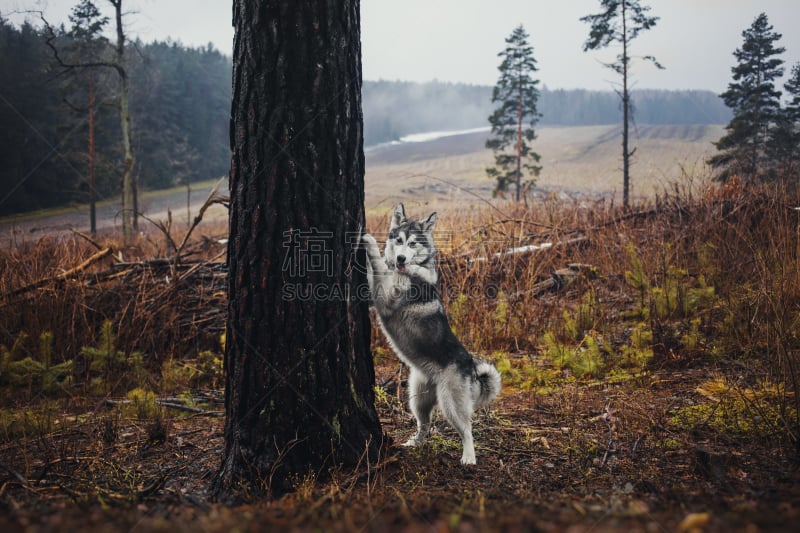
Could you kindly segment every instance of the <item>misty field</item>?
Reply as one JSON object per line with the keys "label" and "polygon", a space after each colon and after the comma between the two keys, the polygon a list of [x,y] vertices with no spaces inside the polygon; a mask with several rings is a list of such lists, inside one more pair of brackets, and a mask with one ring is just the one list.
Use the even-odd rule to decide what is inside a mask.
{"label": "misty field", "polygon": [[[492,153],[485,148],[486,132],[445,137],[427,142],[386,144],[366,148],[365,205],[369,213],[392,207],[394,201],[404,201],[413,206],[481,205],[492,198],[493,182],[487,178],[484,169],[492,163]],[[583,126],[578,127],[541,127],[534,147],[542,156],[543,169],[535,190],[537,196],[555,193],[562,198],[590,199],[621,197],[620,126]],[[711,143],[721,136],[724,128],[714,125],[638,126],[637,150],[632,171],[632,196],[651,200],[655,195],[671,189],[674,184],[703,186],[708,175],[704,161],[715,149]],[[88,227],[88,206],[74,205],[57,210],[0,218],[0,239],[21,239]],[[140,209],[152,220],[166,220],[170,211],[175,224],[188,224],[216,182],[193,184],[188,215],[186,187],[142,193]],[[118,206],[112,201],[99,205],[98,226],[107,232],[119,225]],[[228,215],[215,206],[207,215],[207,219],[222,220]]]}
{"label": "misty field", "polygon": [[[386,206],[387,199],[401,199],[435,205],[439,203],[480,203],[479,198],[490,199],[494,183],[487,178],[484,169],[493,163],[491,151],[484,148],[487,132],[446,137],[423,143],[404,143],[371,148],[366,151],[366,205],[368,210],[379,205]],[[621,126],[581,126],[577,127],[540,127],[532,148],[541,155],[543,170],[536,183],[539,193],[556,192],[565,197],[621,197],[622,182],[621,165]],[[721,125],[642,125],[632,130],[632,146],[637,147],[632,166],[632,197],[653,198],[655,194],[669,190],[674,183],[701,185],[708,173],[704,161],[716,150],[711,142],[718,140],[724,131]]]}

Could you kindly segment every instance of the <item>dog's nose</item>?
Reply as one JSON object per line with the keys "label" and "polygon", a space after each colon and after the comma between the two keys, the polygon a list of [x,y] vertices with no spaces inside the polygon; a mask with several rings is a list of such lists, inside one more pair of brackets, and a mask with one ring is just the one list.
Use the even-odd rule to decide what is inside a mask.
{"label": "dog's nose", "polygon": [[404,264],[406,259],[405,256],[401,255],[398,255],[396,259],[398,264]]}

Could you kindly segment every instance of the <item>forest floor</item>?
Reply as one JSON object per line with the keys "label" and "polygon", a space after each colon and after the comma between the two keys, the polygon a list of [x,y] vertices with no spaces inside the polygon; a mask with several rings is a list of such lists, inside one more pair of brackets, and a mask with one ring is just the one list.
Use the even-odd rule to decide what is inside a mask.
{"label": "forest floor", "polygon": [[[204,391],[198,414],[170,411],[160,428],[119,415],[119,409],[103,402],[77,404],[57,414],[60,420],[73,420],[65,429],[0,445],[0,494],[5,510],[0,517],[2,531],[254,531],[275,530],[316,531],[795,531],[800,517],[800,476],[796,462],[770,443],[727,439],[710,429],[688,432],[674,421],[676,411],[708,400],[700,385],[711,375],[741,371],[734,368],[701,367],[652,371],[622,383],[605,380],[572,385],[545,394],[508,387],[491,409],[475,416],[478,465],[469,467],[460,465],[460,443],[451,428],[439,419],[430,442],[417,449],[391,447],[379,463],[351,472],[334,472],[327,480],[308,477],[297,481],[297,491],[281,498],[252,505],[228,507],[212,502],[207,489],[223,454],[221,391]],[[413,421],[396,390],[377,403],[384,430],[396,442],[403,442],[412,432]],[[397,371],[396,363],[385,362],[378,368],[379,382]]]}

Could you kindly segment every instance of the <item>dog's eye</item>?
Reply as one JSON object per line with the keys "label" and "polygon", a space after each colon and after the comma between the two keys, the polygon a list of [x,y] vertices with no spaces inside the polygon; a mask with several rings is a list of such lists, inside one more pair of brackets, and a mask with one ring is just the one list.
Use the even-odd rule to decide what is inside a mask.
{"label": "dog's eye", "polygon": [[408,243],[408,246],[412,248],[416,247],[417,243],[413,241]]}
{"label": "dog's eye", "polygon": [[396,241],[396,243],[402,245],[402,238],[397,238]]}

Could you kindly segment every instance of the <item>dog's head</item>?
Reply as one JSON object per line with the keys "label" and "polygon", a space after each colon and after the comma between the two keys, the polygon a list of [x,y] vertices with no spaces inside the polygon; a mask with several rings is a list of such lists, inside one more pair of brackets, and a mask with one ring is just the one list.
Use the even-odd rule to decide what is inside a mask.
{"label": "dog's head", "polygon": [[388,267],[403,272],[408,265],[426,266],[432,264],[436,251],[433,240],[433,228],[437,220],[437,214],[434,212],[423,221],[410,220],[406,215],[404,207],[401,202],[395,208],[391,216],[389,231],[384,253],[384,257]]}

